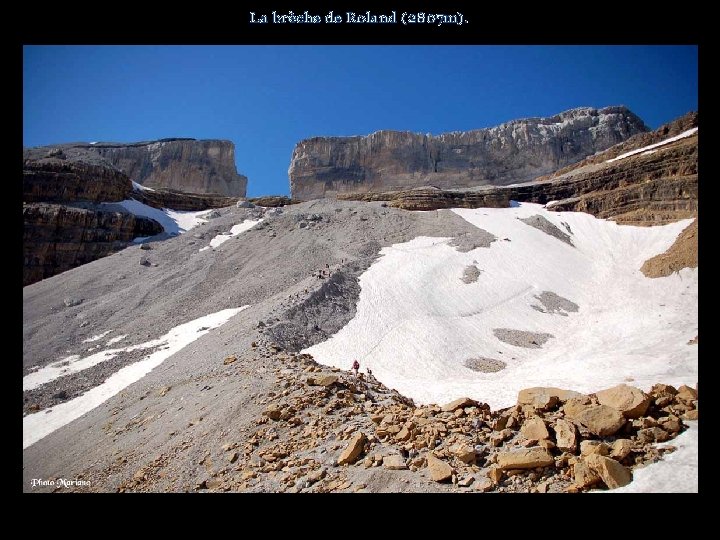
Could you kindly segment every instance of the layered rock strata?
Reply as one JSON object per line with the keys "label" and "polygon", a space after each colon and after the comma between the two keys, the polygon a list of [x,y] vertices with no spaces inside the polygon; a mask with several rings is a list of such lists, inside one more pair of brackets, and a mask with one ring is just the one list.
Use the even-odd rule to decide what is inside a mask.
{"label": "layered rock strata", "polygon": [[305,200],[340,194],[353,194],[432,186],[436,188],[465,188],[488,185],[498,186],[528,181],[580,160],[648,130],[642,120],[625,107],[609,107],[601,109],[578,108],[547,118],[531,118],[512,121],[493,128],[441,134],[437,136],[395,131],[380,131],[367,136],[345,137],[316,137],[299,142],[294,150],[289,171],[292,198]]}

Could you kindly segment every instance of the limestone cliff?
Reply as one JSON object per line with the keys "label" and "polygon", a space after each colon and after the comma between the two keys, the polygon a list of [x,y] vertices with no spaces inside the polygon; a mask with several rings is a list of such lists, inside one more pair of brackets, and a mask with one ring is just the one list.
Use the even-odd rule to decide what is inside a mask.
{"label": "limestone cliff", "polygon": [[[431,188],[374,193],[340,195],[340,198],[374,201],[387,201],[390,206],[411,210],[427,210],[458,207],[470,208],[487,207],[507,207],[511,200],[547,204],[549,209],[557,211],[581,211],[621,223],[645,226],[663,224],[696,216],[698,207],[698,134],[689,136],[644,152],[614,161],[622,153],[614,147],[561,174],[516,186],[478,188],[471,190],[444,190]],[[620,148],[625,152],[641,148],[647,143],[654,144],[679,133],[679,129],[670,130],[663,126],[651,134],[641,135],[631,144],[624,143]],[[697,126],[697,113],[692,113],[693,121],[687,124],[684,118],[668,125]]]}
{"label": "limestone cliff", "polygon": [[24,149],[24,160],[61,159],[114,168],[139,184],[156,189],[161,188],[196,194],[213,194],[236,197],[246,197],[247,178],[236,171],[233,142],[221,140],[163,139],[156,141],[129,143],[66,143],[53,146]]}
{"label": "limestone cliff", "polygon": [[166,188],[196,194],[214,194],[237,197],[245,197],[248,178],[237,173],[234,154],[234,144],[227,140],[163,139],[156,141],[124,144],[108,143],[99,143],[87,146],[128,175],[130,179],[142,185],[153,188]]}
{"label": "limestone cliff", "polygon": [[316,137],[302,141],[295,146],[289,171],[292,199],[309,199],[346,193],[363,193],[431,186],[437,188],[466,188],[487,185],[499,186],[528,181],[573,163],[648,130],[642,120],[625,107],[608,107],[602,109],[578,108],[547,118],[531,118],[512,121],[492,128],[442,134],[437,136],[391,131],[380,131],[364,137]]}

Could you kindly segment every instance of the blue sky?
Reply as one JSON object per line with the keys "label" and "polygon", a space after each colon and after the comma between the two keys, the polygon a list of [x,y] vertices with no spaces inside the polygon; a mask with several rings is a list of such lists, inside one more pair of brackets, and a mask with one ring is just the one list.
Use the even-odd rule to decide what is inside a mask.
{"label": "blue sky", "polygon": [[489,127],[515,118],[550,115],[579,106],[627,105],[652,128],[697,108],[698,63],[696,46],[240,46],[25,46],[24,51],[23,139],[25,147],[75,141],[133,141],[172,137],[216,138],[234,141],[238,171],[249,177],[248,196],[290,193],[287,171],[295,142],[312,136],[355,135],[386,129],[433,133]]}

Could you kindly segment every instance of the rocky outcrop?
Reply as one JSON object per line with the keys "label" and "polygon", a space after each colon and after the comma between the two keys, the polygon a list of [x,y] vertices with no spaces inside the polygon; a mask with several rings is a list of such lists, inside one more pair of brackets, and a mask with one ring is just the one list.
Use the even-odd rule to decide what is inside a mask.
{"label": "rocky outcrop", "polygon": [[[44,152],[44,156],[39,159],[33,159],[29,151],[24,152],[23,181],[23,202],[55,202],[72,201],[111,202],[124,200],[132,190],[131,182],[127,176],[103,160],[82,160],[76,152],[73,159],[61,151],[53,152],[52,149]],[[53,157],[47,157],[48,153]]]}
{"label": "rocky outcrop", "polygon": [[156,221],[126,213],[106,211],[94,205],[84,208],[56,204],[38,203],[23,204],[24,231],[23,236],[23,250],[24,262],[23,285],[27,285],[80,265],[87,263],[122,249],[135,237],[156,235],[164,230]]}
{"label": "rocky outcrop", "polygon": [[687,228],[683,230],[671,247],[665,252],[647,260],[640,269],[646,277],[656,278],[668,276],[684,268],[697,268],[698,264],[698,226],[696,218]]}
{"label": "rocky outcrop", "polygon": [[647,130],[641,119],[624,107],[608,107],[603,109],[578,108],[547,118],[531,118],[512,121],[493,128],[447,133],[436,136],[394,131],[380,131],[364,137],[317,137],[301,141],[295,146],[289,170],[291,197],[305,200],[340,194],[353,194],[431,186],[438,188],[464,188],[488,185],[499,186],[528,181],[583,159]]}
{"label": "rocky outcrop", "polygon": [[196,211],[214,208],[221,208],[235,205],[240,199],[237,197],[231,197],[209,194],[201,194],[187,193],[165,189],[158,189],[156,190],[137,190],[133,191],[130,197],[155,208],[169,208],[174,210],[187,211]]}
{"label": "rocky outcrop", "polygon": [[267,207],[279,207],[287,205],[297,204],[302,201],[294,200],[286,196],[271,195],[269,196],[265,196],[254,198],[248,199],[249,202],[258,206]]}
{"label": "rocky outcrop", "polygon": [[160,188],[198,194],[214,194],[233,197],[246,197],[247,178],[236,171],[233,142],[224,140],[202,140],[173,138],[154,141],[131,143],[71,143],[25,150],[36,159],[41,155],[56,151],[66,155],[82,155],[84,161],[96,160],[112,166],[126,175],[134,182],[155,189]]}

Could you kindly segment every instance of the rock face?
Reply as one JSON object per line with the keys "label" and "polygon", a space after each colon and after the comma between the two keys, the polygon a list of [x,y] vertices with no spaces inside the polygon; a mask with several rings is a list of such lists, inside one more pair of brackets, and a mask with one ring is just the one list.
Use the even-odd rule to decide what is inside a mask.
{"label": "rock face", "polygon": [[[511,200],[544,204],[552,211],[580,211],[623,224],[643,226],[659,225],[697,216],[698,202],[698,138],[696,134],[653,149],[652,153],[641,153],[611,162],[620,152],[614,147],[603,153],[550,176],[541,177],[535,181],[516,186],[476,188],[472,190],[427,188],[337,195],[341,199],[376,201],[388,201],[388,206],[411,210],[429,210],[448,208],[508,207]],[[619,146],[627,151],[637,148],[643,141],[659,139],[657,133],[665,133],[667,127],[678,124],[686,125],[681,119],[656,130],[650,138],[648,134],[635,136]],[[697,113],[690,116],[697,121]]]}
{"label": "rock face", "polygon": [[151,190],[136,190],[132,192],[131,197],[143,203],[156,208],[170,208],[174,210],[187,211],[197,211],[212,208],[221,208],[235,205],[240,200],[236,197],[231,197],[209,194],[203,194],[185,193],[173,190],[163,189]]}
{"label": "rock face", "polygon": [[581,108],[570,110],[548,118],[531,118],[513,121],[488,129],[447,133],[436,136],[394,131],[379,131],[368,136],[344,137],[316,137],[299,142],[294,150],[289,171],[292,198],[311,199],[345,193],[361,193],[431,186],[438,188],[462,188],[489,185],[499,186],[528,181],[566,166],[621,142],[636,134],[649,131],[641,119],[624,107],[608,107],[603,109]]}
{"label": "rock face", "polygon": [[25,150],[26,155],[37,159],[42,155],[57,151],[61,158],[82,154],[83,161],[90,162],[89,155],[105,164],[109,164],[137,183],[155,189],[162,188],[197,194],[213,194],[236,197],[245,197],[248,178],[237,173],[234,155],[234,143],[223,140],[203,140],[174,138],[154,141],[131,143],[73,143]]}
{"label": "rock face", "polygon": [[24,262],[23,285],[27,285],[110,254],[126,247],[128,242],[139,236],[151,236],[164,230],[156,221],[126,213],[112,212],[98,208],[80,208],[56,204],[32,203],[23,205],[23,250]]}
{"label": "rock face", "polygon": [[[244,196],[247,179],[235,171],[233,143],[225,141],[200,141],[186,139],[127,144],[65,144],[54,147],[27,148],[23,150],[24,286],[120,250],[135,237],[156,235],[164,230],[156,221],[126,213],[108,211],[98,203],[119,201],[132,198],[154,207],[193,211],[234,205],[239,198],[224,195]],[[157,188],[143,190],[134,188],[130,178]]]}
{"label": "rock face", "polygon": [[60,159],[56,157],[49,157],[36,160],[30,159],[26,151],[23,169],[23,202],[59,202],[70,201],[111,202],[124,200],[133,189],[128,176],[106,163],[99,162],[90,163],[76,159]]}

